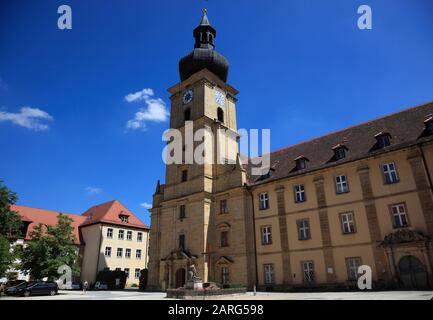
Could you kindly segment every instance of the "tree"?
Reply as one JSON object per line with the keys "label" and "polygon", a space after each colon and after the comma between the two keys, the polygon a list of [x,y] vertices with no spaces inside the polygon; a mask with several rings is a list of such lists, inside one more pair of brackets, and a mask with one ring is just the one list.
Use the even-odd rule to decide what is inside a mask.
{"label": "tree", "polygon": [[60,213],[57,217],[58,220],[56,226],[47,226],[40,224],[34,228],[30,235],[31,240],[27,242],[27,246],[23,250],[21,268],[31,275],[32,279],[41,279],[47,277],[51,280],[59,278],[58,268],[63,265],[70,266],[73,276],[77,276],[79,273],[78,260],[77,262],[78,255],[77,248],[74,244],[75,237],[72,225],[72,219]]}
{"label": "tree", "polygon": [[12,268],[17,256],[17,250],[11,250],[10,241],[12,239],[20,236],[22,223],[20,216],[17,212],[10,210],[10,206],[16,203],[17,199],[17,195],[5,186],[1,180],[0,183],[0,277],[6,276],[7,270]]}
{"label": "tree", "polygon": [[10,206],[16,203],[17,199],[17,194],[10,190],[0,180],[0,234],[9,238],[16,237],[20,236],[21,232],[22,223],[20,215],[16,212],[11,210]]}

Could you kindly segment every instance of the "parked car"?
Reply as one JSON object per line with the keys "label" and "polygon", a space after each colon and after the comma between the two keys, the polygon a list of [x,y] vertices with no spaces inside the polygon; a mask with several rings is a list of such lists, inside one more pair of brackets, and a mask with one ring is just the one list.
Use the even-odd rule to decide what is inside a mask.
{"label": "parked car", "polygon": [[36,282],[27,286],[20,288],[17,289],[17,295],[25,296],[27,297],[33,295],[49,295],[53,296],[57,294],[58,290],[58,286],[57,283],[53,282]]}
{"label": "parked car", "polygon": [[18,290],[18,289],[23,288],[30,285],[32,283],[30,282],[22,282],[17,285],[13,286],[12,286],[6,289],[5,292],[6,295],[10,295],[12,296],[17,294]]}
{"label": "parked car", "polygon": [[80,282],[74,281],[74,283],[73,281],[68,289],[71,290],[81,290],[82,288],[82,283]]}
{"label": "parked car", "polygon": [[97,281],[95,284],[94,289],[97,290],[108,290],[108,284],[105,282],[101,281]]}

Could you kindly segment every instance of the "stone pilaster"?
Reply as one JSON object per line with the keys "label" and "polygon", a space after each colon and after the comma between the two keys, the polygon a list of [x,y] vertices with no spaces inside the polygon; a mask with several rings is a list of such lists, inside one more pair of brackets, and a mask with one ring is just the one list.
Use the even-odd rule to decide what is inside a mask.
{"label": "stone pilaster", "polygon": [[415,181],[416,186],[419,199],[429,235],[433,237],[433,202],[432,195],[429,183],[427,177],[427,173],[425,169],[423,160],[420,149],[414,149],[408,156],[408,160],[411,166],[412,173]]}
{"label": "stone pilaster", "polygon": [[323,252],[326,270],[327,283],[331,283],[336,281],[335,270],[335,264],[332,246],[327,206],[326,196],[324,188],[324,180],[323,176],[315,176],[314,181],[319,211],[319,219],[321,231],[322,239]]}
{"label": "stone pilaster", "polygon": [[376,269],[378,279],[389,279],[389,265],[387,262],[384,249],[380,247],[383,237],[380,230],[376,206],[372,189],[368,165],[362,165],[357,168],[357,170],[360,180],[363,198],[364,206],[366,214],[371,241],[373,242],[373,253]]}
{"label": "stone pilaster", "polygon": [[285,205],[284,192],[284,186],[279,186],[275,189],[277,196],[277,203],[278,217],[280,236],[280,241],[282,253],[282,264],[284,272],[283,275],[283,285],[285,286],[290,285],[292,281],[292,277],[290,261],[289,244],[287,226],[287,222]]}

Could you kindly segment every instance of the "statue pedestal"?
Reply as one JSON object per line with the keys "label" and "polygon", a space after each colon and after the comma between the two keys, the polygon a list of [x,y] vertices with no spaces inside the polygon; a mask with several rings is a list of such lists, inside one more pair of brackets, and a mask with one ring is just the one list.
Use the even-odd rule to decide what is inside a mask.
{"label": "statue pedestal", "polygon": [[185,288],[190,290],[194,290],[203,289],[203,281],[199,279],[194,279],[196,280],[188,280],[185,285]]}

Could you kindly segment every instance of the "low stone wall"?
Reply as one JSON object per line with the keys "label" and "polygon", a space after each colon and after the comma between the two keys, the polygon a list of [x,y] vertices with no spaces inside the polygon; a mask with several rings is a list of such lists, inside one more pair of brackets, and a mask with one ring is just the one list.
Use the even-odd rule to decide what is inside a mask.
{"label": "low stone wall", "polygon": [[191,290],[181,288],[183,289],[168,289],[167,292],[166,298],[189,299],[193,299],[199,297],[203,297],[210,296],[208,297],[226,295],[242,294],[246,294],[246,288],[231,288],[215,290],[208,290],[204,289],[198,290]]}

